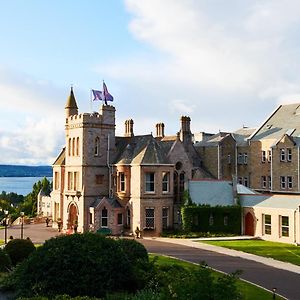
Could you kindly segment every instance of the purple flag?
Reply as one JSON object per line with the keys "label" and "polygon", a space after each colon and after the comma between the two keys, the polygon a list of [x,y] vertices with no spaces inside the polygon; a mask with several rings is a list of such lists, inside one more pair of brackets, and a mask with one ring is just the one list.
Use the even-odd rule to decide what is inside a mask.
{"label": "purple flag", "polygon": [[113,96],[109,93],[106,85],[104,81],[103,82],[103,93],[104,99],[102,100],[104,100],[106,105],[107,105],[107,101],[113,101]]}
{"label": "purple flag", "polygon": [[98,100],[104,100],[104,99],[102,91],[97,90],[93,90],[92,88],[92,92],[94,97],[93,101]]}

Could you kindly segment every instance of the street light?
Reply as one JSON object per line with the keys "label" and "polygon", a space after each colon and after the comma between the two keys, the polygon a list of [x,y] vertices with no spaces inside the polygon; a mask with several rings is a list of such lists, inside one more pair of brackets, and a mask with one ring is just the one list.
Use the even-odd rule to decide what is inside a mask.
{"label": "street light", "polygon": [[7,244],[7,224],[8,226],[7,221],[8,211],[6,210],[4,210],[5,217],[4,221],[5,231],[5,244]]}
{"label": "street light", "polygon": [[23,235],[24,229],[23,224],[24,226],[24,212],[20,212],[21,218],[21,239],[23,239]]}

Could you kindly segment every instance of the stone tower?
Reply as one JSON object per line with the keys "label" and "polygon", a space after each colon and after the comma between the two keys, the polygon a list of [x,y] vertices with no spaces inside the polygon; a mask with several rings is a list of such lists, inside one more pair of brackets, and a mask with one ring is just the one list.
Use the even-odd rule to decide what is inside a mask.
{"label": "stone tower", "polygon": [[108,105],[101,105],[99,112],[78,114],[77,104],[72,88],[71,93],[66,106],[66,113],[65,136],[66,140],[65,161],[65,186],[63,194],[64,198],[63,205],[63,229],[72,228],[76,222],[78,225],[78,231],[82,232],[88,230],[90,219],[89,209],[98,197],[109,196],[111,188],[111,170],[110,165],[115,152],[115,107]]}

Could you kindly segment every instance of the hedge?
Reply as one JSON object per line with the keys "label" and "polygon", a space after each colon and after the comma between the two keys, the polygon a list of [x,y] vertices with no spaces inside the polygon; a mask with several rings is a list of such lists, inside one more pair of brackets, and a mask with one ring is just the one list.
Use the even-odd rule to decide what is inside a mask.
{"label": "hedge", "polygon": [[190,232],[207,232],[216,233],[220,232],[236,234],[241,234],[241,216],[242,210],[240,206],[217,206],[213,207],[200,205],[198,206],[186,206],[181,209],[182,219],[182,225],[184,230]]}

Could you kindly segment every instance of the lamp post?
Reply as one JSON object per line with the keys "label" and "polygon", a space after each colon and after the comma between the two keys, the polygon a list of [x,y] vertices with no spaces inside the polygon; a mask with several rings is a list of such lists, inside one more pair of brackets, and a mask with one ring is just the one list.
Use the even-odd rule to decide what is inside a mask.
{"label": "lamp post", "polygon": [[20,212],[21,218],[21,239],[23,239],[24,225],[24,212]]}
{"label": "lamp post", "polygon": [[8,226],[7,221],[8,211],[6,210],[4,210],[5,217],[4,221],[5,231],[5,244],[7,244],[7,224]]}

